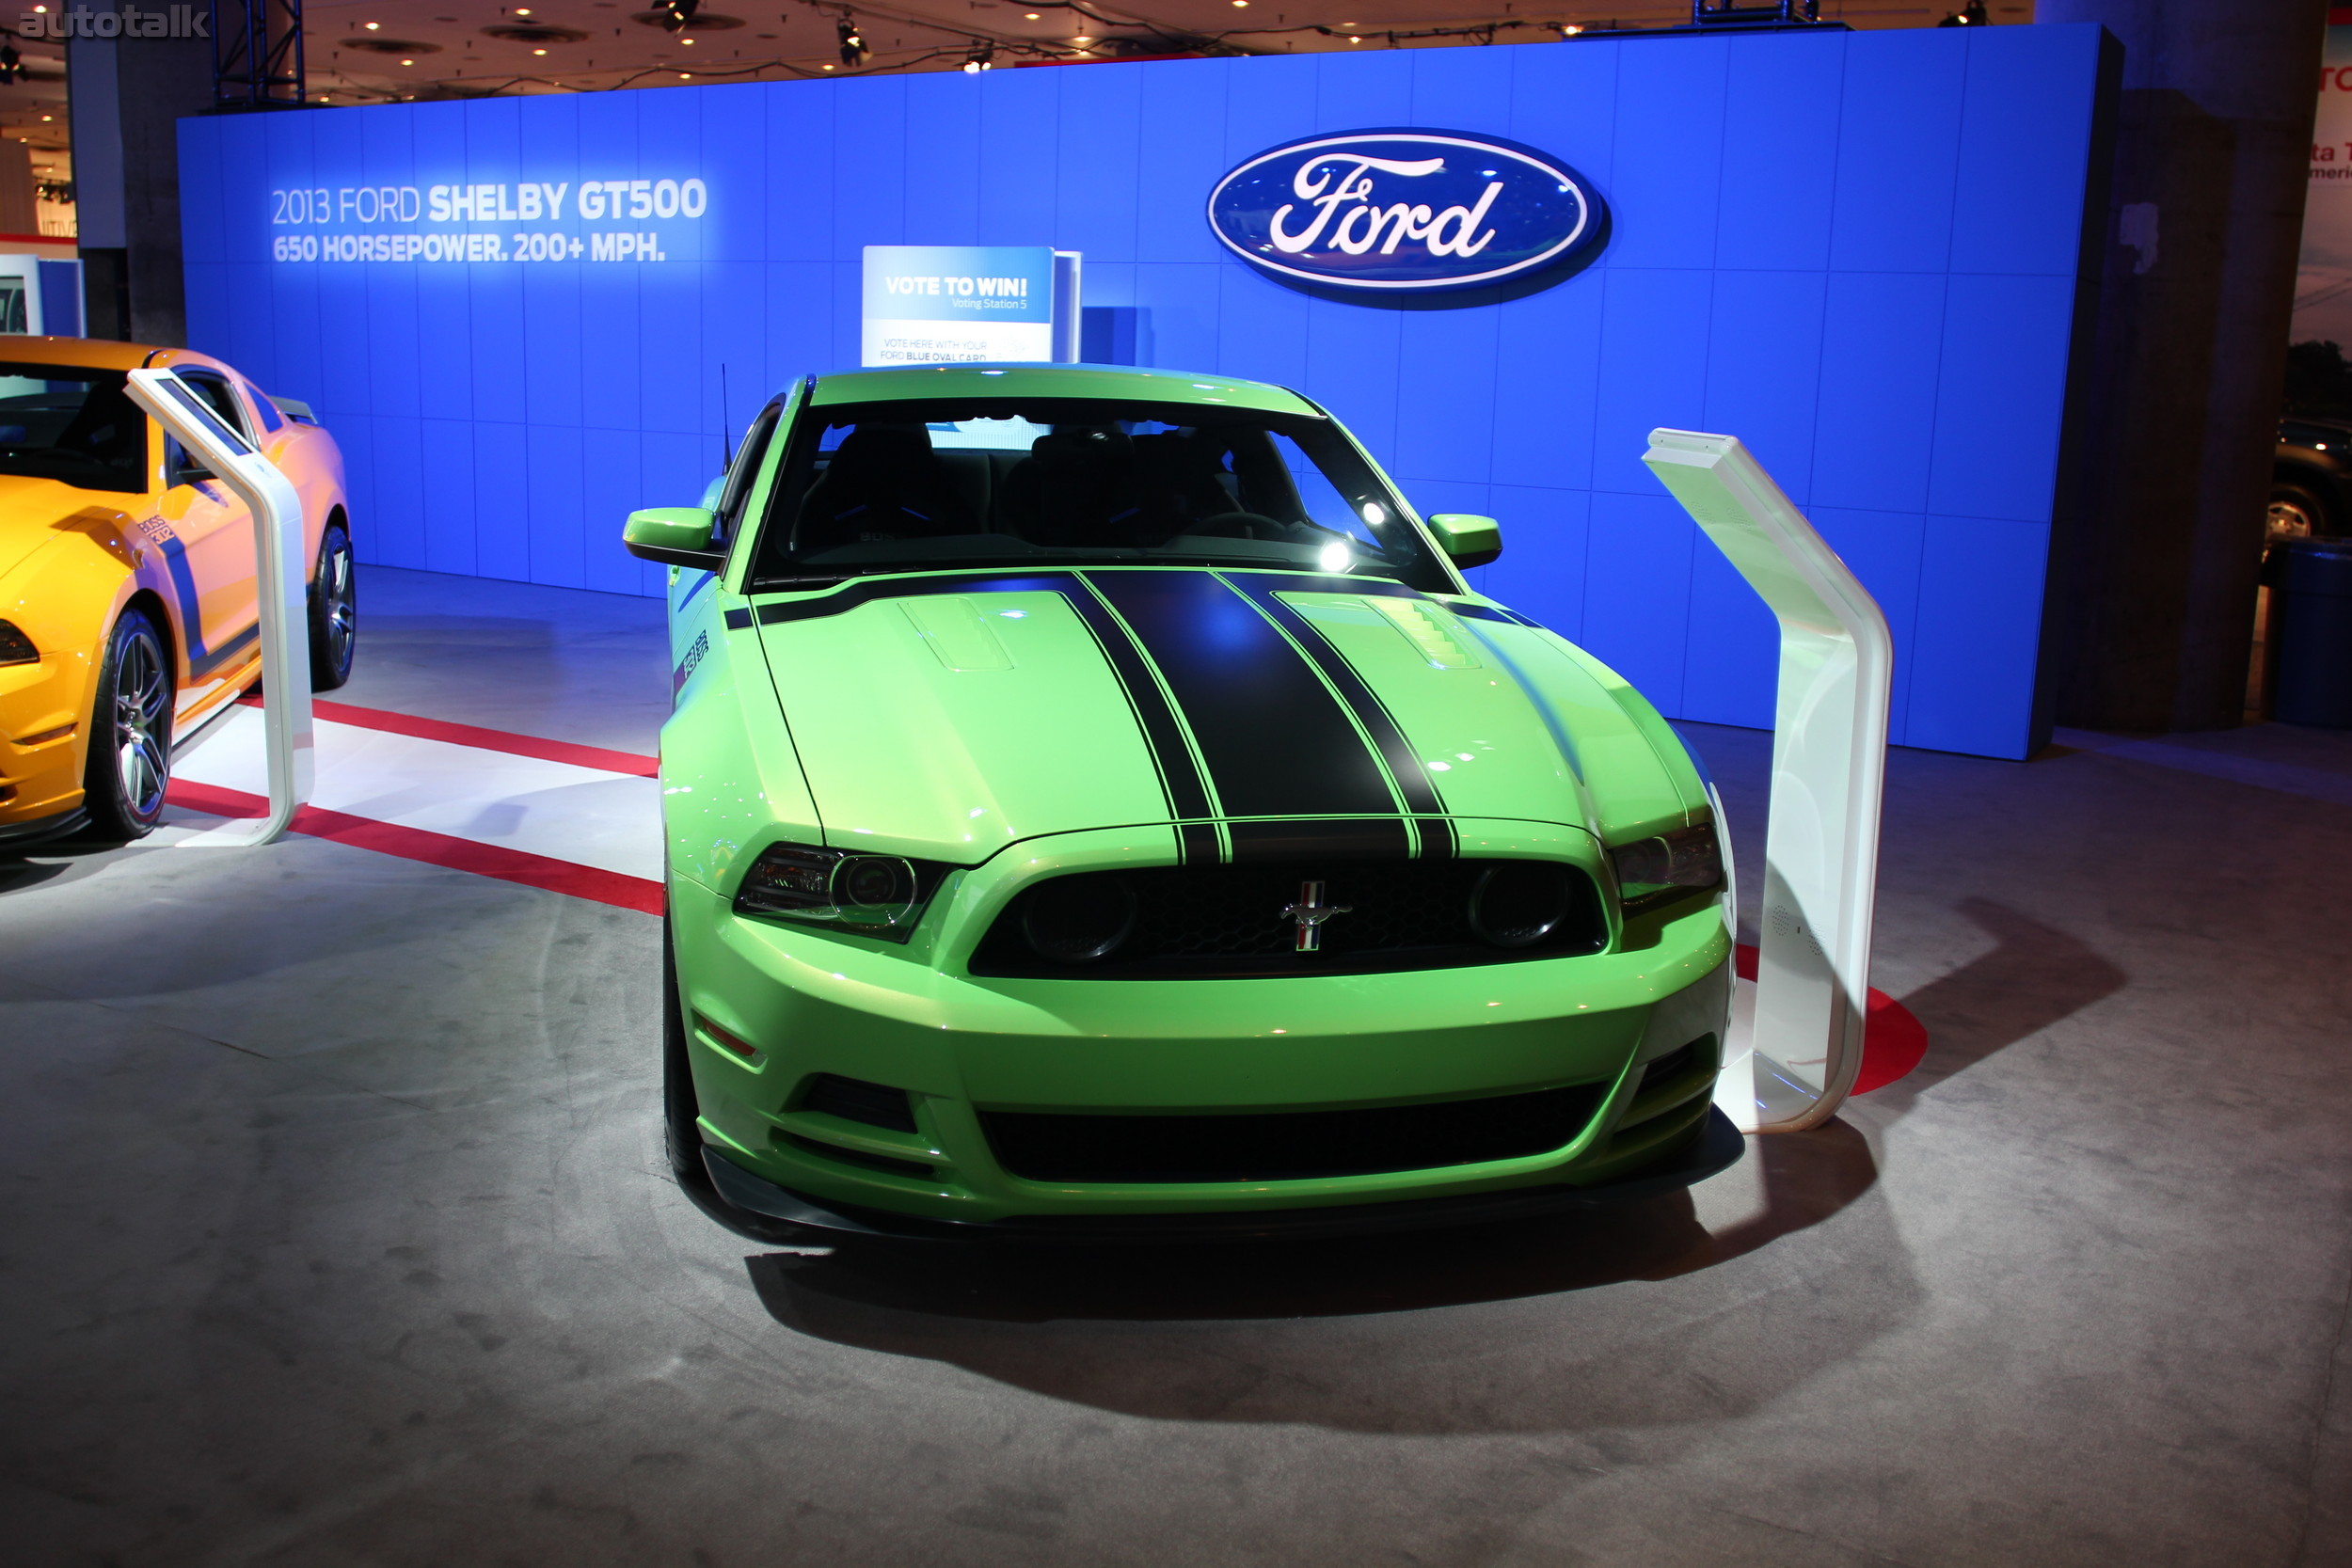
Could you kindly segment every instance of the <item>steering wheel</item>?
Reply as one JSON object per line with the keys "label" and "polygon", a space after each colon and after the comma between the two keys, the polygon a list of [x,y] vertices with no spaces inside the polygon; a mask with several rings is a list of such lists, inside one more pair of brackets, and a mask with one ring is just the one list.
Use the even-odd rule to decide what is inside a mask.
{"label": "steering wheel", "polygon": [[1286,526],[1270,517],[1244,511],[1232,511],[1213,515],[1188,527],[1184,531],[1200,536],[1275,540],[1282,539],[1290,531]]}

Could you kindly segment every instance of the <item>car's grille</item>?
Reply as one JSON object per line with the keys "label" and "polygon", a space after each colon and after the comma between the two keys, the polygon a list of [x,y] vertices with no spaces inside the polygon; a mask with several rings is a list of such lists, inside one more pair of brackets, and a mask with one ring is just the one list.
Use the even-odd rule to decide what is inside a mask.
{"label": "car's grille", "polygon": [[[1598,952],[1609,939],[1599,897],[1587,875],[1574,866],[1558,867],[1569,881],[1567,916],[1541,941],[1508,948],[1481,940],[1469,913],[1472,891],[1488,869],[1526,863],[1447,860],[1252,863],[1079,873],[1033,887],[1007,907],[975,952],[970,967],[974,974],[1101,979],[1240,978],[1378,972],[1464,966]],[[1086,879],[1121,881],[1135,895],[1134,930],[1114,950],[1092,961],[1059,961],[1039,955],[1025,935],[1025,911],[1042,890]],[[1288,911],[1312,883],[1322,883],[1321,904],[1347,910],[1321,923],[1315,951],[1299,951],[1297,919]]]}
{"label": "car's grille", "polygon": [[1092,1183],[1228,1182],[1300,1180],[1428,1169],[1536,1155],[1566,1146],[1582,1131],[1602,1100],[1605,1085],[1587,1085],[1467,1101],[1343,1111],[1115,1115],[980,1111],[979,1117],[996,1160],[1009,1173],[1033,1180]]}

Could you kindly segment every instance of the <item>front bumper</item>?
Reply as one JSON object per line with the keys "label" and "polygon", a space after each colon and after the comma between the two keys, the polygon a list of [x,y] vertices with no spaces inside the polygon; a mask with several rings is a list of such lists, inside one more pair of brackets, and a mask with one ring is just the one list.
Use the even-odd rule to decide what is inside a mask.
{"label": "front bumper", "polygon": [[[782,1199],[836,1214],[884,1213],[944,1226],[1061,1225],[1181,1215],[1262,1215],[1597,1186],[1677,1167],[1708,1134],[1713,1069],[1731,995],[1730,949],[1718,902],[1699,901],[1626,935],[1603,954],[1412,973],[1216,981],[989,979],[965,975],[915,944],[898,949],[736,915],[717,892],[674,877],[670,902],[703,1139],[716,1158]],[[1590,1086],[1597,1107],[1571,1139],[1543,1152],[1426,1169],[1280,1180],[1101,1182],[1025,1180],[1000,1164],[980,1119],[987,1111],[1089,1115],[1353,1110],[1531,1094],[1571,1085]],[[818,1073],[906,1090],[913,1107],[913,1132],[853,1122],[801,1104]],[[1645,1065],[1696,1044],[1686,1069],[1645,1085]]]}
{"label": "front bumper", "polygon": [[705,1165],[717,1196],[737,1209],[810,1227],[857,1236],[920,1241],[1006,1242],[1077,1245],[1282,1241],[1379,1234],[1525,1220],[1620,1206],[1692,1186],[1732,1166],[1744,1153],[1745,1138],[1720,1110],[1710,1109],[1683,1145],[1637,1175],[1581,1185],[1559,1183],[1454,1196],[1294,1210],[1255,1210],[1123,1215],[1074,1214],[1014,1217],[990,1222],[939,1221],[880,1211],[830,1207],[751,1173],[712,1148],[705,1148]]}
{"label": "front bumper", "polygon": [[30,842],[71,830],[78,816],[84,768],[84,715],[72,705],[82,698],[83,659],[51,653],[34,663],[0,667],[0,841],[14,838]]}

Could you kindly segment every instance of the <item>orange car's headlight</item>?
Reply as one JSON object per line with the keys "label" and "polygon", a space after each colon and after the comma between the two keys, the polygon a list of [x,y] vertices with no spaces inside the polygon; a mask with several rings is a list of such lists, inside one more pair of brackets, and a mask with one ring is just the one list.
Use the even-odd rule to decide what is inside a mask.
{"label": "orange car's headlight", "polygon": [[0,621],[0,666],[37,662],[40,657],[39,651],[29,637],[14,625],[6,621]]}

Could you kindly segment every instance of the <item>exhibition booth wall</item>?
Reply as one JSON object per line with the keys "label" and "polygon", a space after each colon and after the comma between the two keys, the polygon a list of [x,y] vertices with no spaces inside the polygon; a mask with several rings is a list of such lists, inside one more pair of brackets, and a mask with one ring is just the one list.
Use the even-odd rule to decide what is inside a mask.
{"label": "exhibition booth wall", "polygon": [[[1894,742],[2013,758],[2036,746],[2042,629],[2100,100],[2102,31],[2092,24],[1681,37],[700,87],[183,120],[181,152],[190,341],[314,407],[348,453],[358,549],[372,562],[631,593],[658,593],[661,574],[621,551],[619,521],[632,507],[693,501],[762,400],[803,375],[859,364],[866,245],[1041,245],[1081,254],[1086,353],[1096,358],[1277,381],[1321,401],[1364,439],[1421,509],[1498,515],[1508,546],[1479,586],[1595,651],[1677,718],[1758,726],[1772,722],[1774,623],[1641,462],[1653,426],[1729,432],[1746,443],[1878,597],[1895,635]],[[1470,293],[1375,296],[1275,279],[1220,244],[1204,216],[1210,192],[1234,165],[1303,137],[1375,127],[1437,129],[1516,142],[1569,166],[1607,203],[1603,239],[1572,264]]]}

